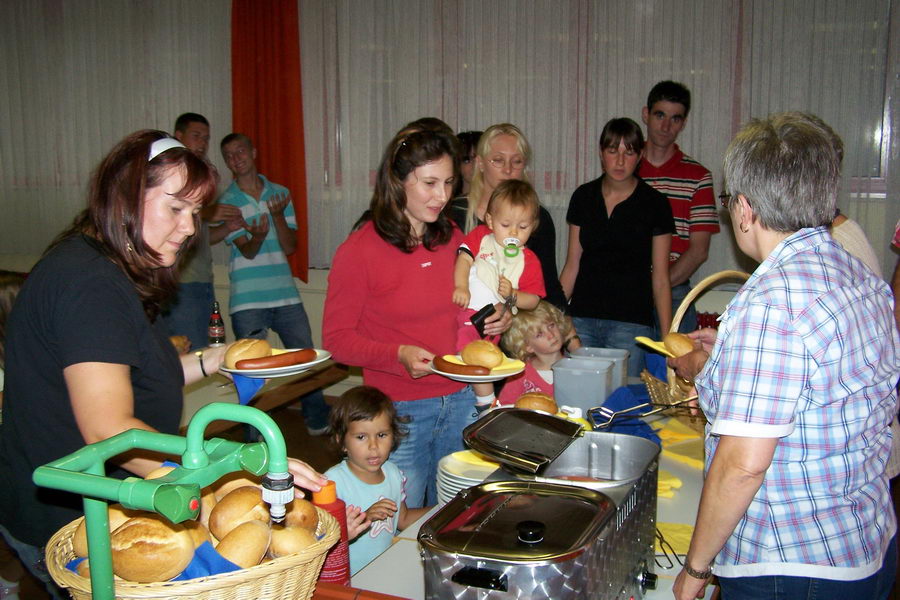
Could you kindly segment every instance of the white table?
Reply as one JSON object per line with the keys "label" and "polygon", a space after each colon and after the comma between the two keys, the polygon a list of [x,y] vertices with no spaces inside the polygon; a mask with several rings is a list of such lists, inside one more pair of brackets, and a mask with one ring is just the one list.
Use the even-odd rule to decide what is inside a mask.
{"label": "white table", "polygon": [[[423,566],[418,543],[416,539],[421,524],[428,520],[440,507],[435,507],[411,526],[400,533],[398,538],[390,548],[351,578],[353,587],[393,595],[412,600],[421,600],[425,598]],[[661,456],[660,468],[670,472],[682,480],[683,487],[675,492],[675,498],[658,498],[657,512],[658,522],[694,524],[702,483],[701,471]],[[646,600],[671,599],[674,580],[681,567],[676,563],[675,568],[666,570],[656,567],[655,571],[658,576],[657,590],[647,591]]]}

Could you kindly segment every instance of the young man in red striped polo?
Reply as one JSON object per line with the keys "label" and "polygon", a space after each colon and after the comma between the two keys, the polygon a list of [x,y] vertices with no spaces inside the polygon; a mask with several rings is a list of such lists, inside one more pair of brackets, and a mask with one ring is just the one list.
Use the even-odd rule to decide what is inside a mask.
{"label": "young man in red striped polo", "polygon": [[[720,230],[711,173],[698,162],[682,152],[676,143],[677,137],[685,126],[691,103],[689,90],[682,84],[671,81],[661,81],[654,86],[648,96],[647,104],[642,111],[642,117],[647,129],[647,141],[637,175],[667,197],[671,206],[676,229],[672,239],[669,270],[672,287],[673,314],[691,288],[689,279],[707,259],[711,236]],[[679,329],[683,333],[697,328],[696,313],[692,307],[681,321]]]}

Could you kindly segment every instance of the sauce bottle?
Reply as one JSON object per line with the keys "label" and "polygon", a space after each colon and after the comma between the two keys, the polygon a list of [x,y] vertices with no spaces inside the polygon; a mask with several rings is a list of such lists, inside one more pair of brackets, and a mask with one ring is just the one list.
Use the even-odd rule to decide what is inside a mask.
{"label": "sauce bottle", "polygon": [[312,494],[312,503],[331,514],[338,522],[340,526],[340,537],[338,543],[328,551],[318,581],[350,586],[350,579],[349,545],[346,518],[346,504],[337,497],[335,482],[329,480],[321,490]]}

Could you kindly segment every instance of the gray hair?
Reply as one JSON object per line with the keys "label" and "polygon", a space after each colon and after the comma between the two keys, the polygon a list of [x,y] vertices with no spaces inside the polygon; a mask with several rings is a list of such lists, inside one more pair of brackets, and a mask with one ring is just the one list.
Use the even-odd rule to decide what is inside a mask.
{"label": "gray hair", "polygon": [[842,148],[838,148],[835,140],[841,140],[825,122],[812,115],[798,112],[775,113],[764,119],[753,119],[739,131],[728,147],[724,161],[724,174],[730,196],[744,195],[765,229],[781,232],[793,232],[806,227],[827,226],[834,218],[840,174]]}

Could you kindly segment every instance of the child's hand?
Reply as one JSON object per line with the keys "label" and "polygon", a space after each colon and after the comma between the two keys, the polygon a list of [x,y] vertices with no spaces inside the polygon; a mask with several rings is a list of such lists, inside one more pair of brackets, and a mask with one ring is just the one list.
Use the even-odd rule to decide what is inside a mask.
{"label": "child's hand", "polygon": [[366,513],[368,520],[373,521],[381,521],[393,517],[398,508],[396,504],[391,499],[383,498],[370,506]]}
{"label": "child's hand", "polygon": [[359,507],[347,504],[346,509],[346,517],[348,533],[348,539],[352,540],[371,526],[371,521],[367,518],[367,514]]}
{"label": "child's hand", "polygon": [[460,287],[455,287],[452,297],[453,303],[462,308],[467,308],[470,298],[470,294],[468,290],[464,288]]}
{"label": "child's hand", "polygon": [[511,283],[508,279],[501,275],[499,278],[498,292],[501,298],[505,299],[509,297],[513,292],[513,288]]}

